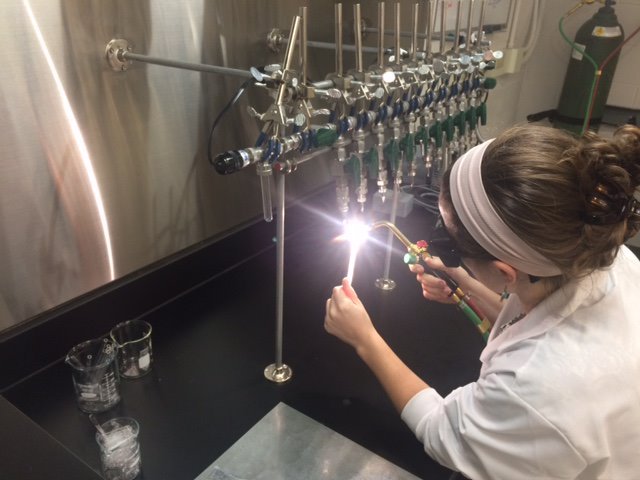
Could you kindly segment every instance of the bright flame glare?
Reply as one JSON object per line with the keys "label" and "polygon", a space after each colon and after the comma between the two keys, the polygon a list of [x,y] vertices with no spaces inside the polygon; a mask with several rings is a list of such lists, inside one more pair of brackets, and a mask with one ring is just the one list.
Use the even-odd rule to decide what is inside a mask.
{"label": "bright flame glare", "polygon": [[[357,244],[361,245],[365,241],[375,247],[383,249],[391,248],[392,252],[396,255],[403,256],[407,250],[393,245],[390,247],[387,241],[383,241],[372,234],[371,225],[367,225],[361,222],[350,220],[346,221],[328,213],[324,209],[320,209],[302,201],[300,205],[304,210],[330,224],[342,228],[343,233],[337,237],[333,238],[332,242],[343,242],[348,241],[352,244],[350,237],[358,238],[362,239]],[[349,263],[355,270],[355,257],[358,253],[356,250],[355,255],[350,255],[353,259],[350,258]],[[346,275],[350,282],[353,280],[353,269]],[[347,231],[355,233],[348,236]],[[361,227],[355,227],[358,223]]]}
{"label": "bright flame glare", "polygon": [[350,242],[350,253],[347,274],[347,278],[350,284],[352,284],[357,256],[361,246],[366,242],[370,228],[363,223],[356,220],[345,221],[345,229],[344,238]]}
{"label": "bright flame glare", "polygon": [[359,221],[355,220],[347,220],[345,223],[345,230],[344,235],[345,239],[349,241],[351,245],[355,245],[359,248],[363,243],[365,243],[369,235],[370,227]]}

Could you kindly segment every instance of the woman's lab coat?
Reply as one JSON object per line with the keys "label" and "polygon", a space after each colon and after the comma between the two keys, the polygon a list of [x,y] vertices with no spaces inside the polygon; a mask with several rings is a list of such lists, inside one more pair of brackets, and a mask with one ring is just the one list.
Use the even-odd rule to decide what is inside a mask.
{"label": "woman's lab coat", "polygon": [[509,326],[498,335],[499,328],[521,313],[522,307],[517,295],[510,297],[497,320],[486,347],[481,354],[482,368],[478,381],[455,390],[443,399],[432,387],[421,391],[409,401],[402,413],[403,419],[424,445],[425,451],[436,460],[474,480],[577,479],[640,480],[640,261],[624,246],[611,267],[570,283],[541,302],[520,321]]}

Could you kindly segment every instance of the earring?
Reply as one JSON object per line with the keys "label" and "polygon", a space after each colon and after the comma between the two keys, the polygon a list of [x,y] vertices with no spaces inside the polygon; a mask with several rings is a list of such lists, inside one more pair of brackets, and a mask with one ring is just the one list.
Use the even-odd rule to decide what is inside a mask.
{"label": "earring", "polygon": [[505,285],[504,289],[500,296],[500,302],[501,302],[509,298],[510,294],[507,290],[507,286]]}

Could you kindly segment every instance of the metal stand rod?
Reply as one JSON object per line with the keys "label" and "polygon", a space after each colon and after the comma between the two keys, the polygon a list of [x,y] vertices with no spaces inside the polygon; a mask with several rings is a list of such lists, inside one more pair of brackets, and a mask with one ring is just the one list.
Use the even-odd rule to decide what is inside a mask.
{"label": "metal stand rod", "polygon": [[446,14],[446,0],[441,0],[440,21],[440,52],[439,50],[440,55],[443,55],[445,51],[445,36]]}
{"label": "metal stand rod", "polygon": [[246,78],[252,77],[250,70],[242,70],[233,68],[216,66],[212,65],[191,63],[161,58],[133,53],[125,50],[119,56],[126,60],[131,60],[181,69],[191,70],[209,73],[214,73],[239,76]]}
{"label": "metal stand rod", "polygon": [[411,45],[410,50],[412,62],[417,62],[418,38],[418,34],[419,12],[419,4],[415,2],[412,6],[412,11],[413,25]]}
{"label": "metal stand rod", "polygon": [[278,200],[278,207],[276,229],[276,326],[275,353],[275,363],[270,365],[265,368],[264,374],[267,379],[277,383],[281,383],[290,379],[292,375],[292,371],[287,365],[283,364],[282,358],[283,340],[283,306],[284,272],[284,239],[285,217],[285,174],[277,174],[276,184]]}
{"label": "metal stand rod", "polygon": [[[396,285],[395,281],[389,278],[390,270],[390,266],[394,234],[390,231],[387,238],[386,247],[386,252],[383,275],[381,278],[376,279],[375,286],[380,289],[386,291],[390,291],[394,289]],[[400,181],[397,177],[394,181],[393,196],[389,222],[395,225],[397,213],[400,191]],[[403,158],[399,162],[397,174],[398,175],[402,176],[402,172]]]}
{"label": "metal stand rod", "polygon": [[[129,45],[127,41],[122,39],[114,39],[109,42],[106,51],[106,56],[113,70],[118,71],[126,71],[132,61],[136,61],[151,64],[187,70],[249,78],[254,77],[254,75],[251,71],[205,64],[200,64],[162,58],[134,53],[129,50]],[[318,81],[311,84],[315,88],[322,89],[331,88],[335,86],[333,82],[329,80]]]}
{"label": "metal stand rod", "polygon": [[363,47],[362,43],[361,22],[361,14],[360,3],[354,5],[354,23],[355,45],[355,54],[356,71],[360,73],[363,71]]}
{"label": "metal stand rod", "polygon": [[335,43],[333,48],[335,49],[335,60],[336,62],[335,71],[338,76],[343,76],[343,30],[342,7],[342,3],[336,3],[334,7],[335,17]]}
{"label": "metal stand rod", "polygon": [[384,67],[384,50],[385,52],[384,43],[384,38],[385,6],[384,2],[378,2],[378,30],[380,33],[378,36],[378,48],[377,52],[378,62],[378,67],[382,70]]}
{"label": "metal stand rod", "polygon": [[395,60],[396,65],[400,65],[401,63],[400,35],[401,13],[401,7],[399,2],[396,2],[394,6],[395,16]]}
{"label": "metal stand rod", "polygon": [[276,307],[276,367],[282,366],[283,330],[283,296],[284,274],[284,243],[285,221],[285,175],[281,174],[277,176],[277,185],[278,209],[276,239],[276,296],[277,300]]}
{"label": "metal stand rod", "polygon": [[300,61],[302,76],[302,81],[305,85],[307,83],[308,75],[308,59],[307,52],[308,30],[308,11],[306,6],[302,6],[304,7],[300,7],[300,16],[302,19],[302,23],[300,35],[300,46],[299,51],[300,57]]}
{"label": "metal stand rod", "polygon": [[472,24],[473,6],[474,0],[470,0],[469,3],[469,7],[467,21],[467,32],[465,42],[466,42],[465,47],[466,50],[469,51],[471,50],[471,42],[472,28]]}
{"label": "metal stand rod", "polygon": [[431,21],[431,0],[426,0],[426,17],[425,34],[422,36],[419,35],[419,38],[423,38],[423,51],[429,56],[431,53],[431,30],[432,26]]}
{"label": "metal stand rod", "polygon": [[478,37],[477,42],[478,40],[478,45],[479,47],[482,40],[482,36],[484,25],[485,10],[486,4],[486,0],[481,0],[480,7],[479,23],[478,28]]}
{"label": "metal stand rod", "polygon": [[462,8],[462,1],[458,0],[456,14],[455,30],[454,45],[453,49],[457,54],[459,50],[459,44],[461,24]]}
{"label": "metal stand rod", "polygon": [[[295,44],[288,43],[286,50],[284,60],[282,67],[283,77],[290,71],[295,49]],[[284,97],[287,90],[287,86],[286,83],[281,83],[278,89],[275,104],[282,107],[284,101]],[[301,17],[296,15],[292,21],[291,30],[291,34],[292,38],[297,39],[300,26]]]}

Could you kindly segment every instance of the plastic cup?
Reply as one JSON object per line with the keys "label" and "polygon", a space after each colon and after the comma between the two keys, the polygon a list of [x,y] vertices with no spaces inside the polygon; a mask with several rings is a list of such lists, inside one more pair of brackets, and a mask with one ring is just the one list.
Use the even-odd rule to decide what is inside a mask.
{"label": "plastic cup", "polygon": [[72,348],[67,355],[65,361],[72,369],[72,377],[78,405],[83,412],[90,413],[96,413],[105,411],[113,407],[120,401],[119,382],[119,376],[115,365],[116,349],[114,344],[107,339],[93,339],[81,343]]}
{"label": "plastic cup", "polygon": [[142,320],[135,319],[119,323],[110,331],[110,336],[117,348],[117,363],[119,372],[122,377],[129,378],[137,378],[146,374],[151,370],[152,362],[152,343],[151,338],[152,328],[150,324]]}
{"label": "plastic cup", "polygon": [[141,473],[141,460],[140,447],[138,439],[139,425],[135,419],[126,417],[120,417],[109,420],[101,425],[103,433],[96,432],[96,440],[99,446],[102,470],[105,480],[133,480]]}

